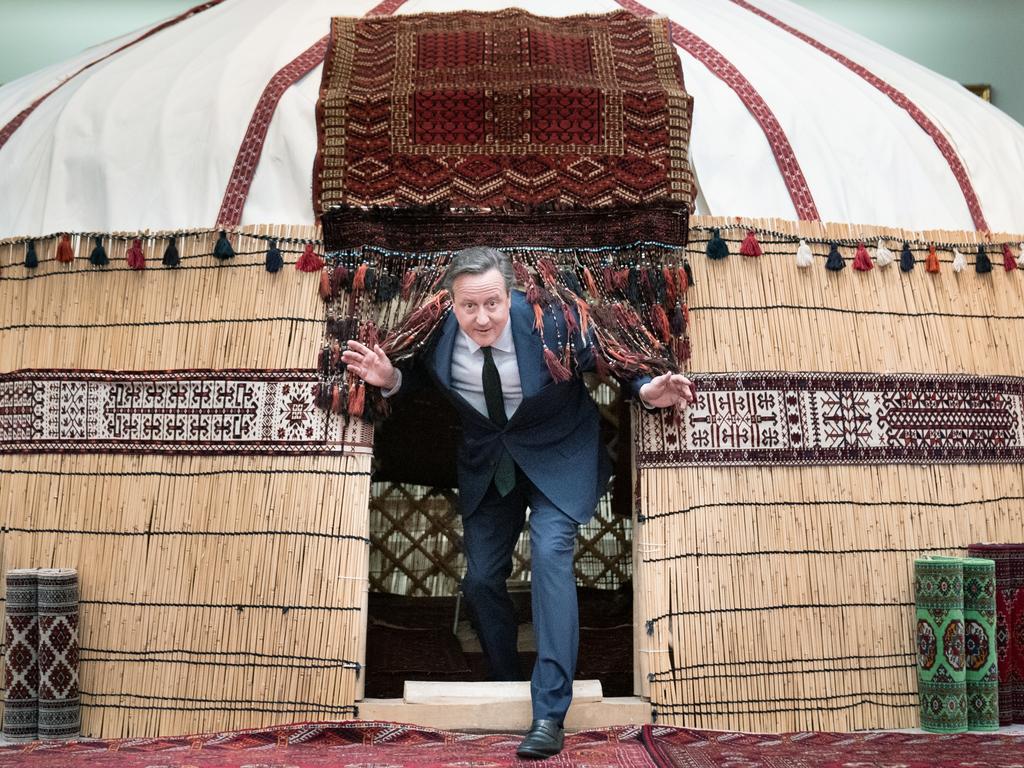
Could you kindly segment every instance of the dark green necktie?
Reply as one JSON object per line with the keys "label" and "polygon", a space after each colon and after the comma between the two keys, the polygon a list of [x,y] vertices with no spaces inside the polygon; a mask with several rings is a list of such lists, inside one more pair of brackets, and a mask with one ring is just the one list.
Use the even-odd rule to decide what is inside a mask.
{"label": "dark green necktie", "polygon": [[[494,361],[491,347],[481,347],[484,357],[482,373],[483,390],[489,418],[499,427],[504,427],[507,422],[500,376]],[[502,449],[494,474],[494,485],[501,496],[507,495],[515,485],[515,466],[512,458],[506,450]]]}

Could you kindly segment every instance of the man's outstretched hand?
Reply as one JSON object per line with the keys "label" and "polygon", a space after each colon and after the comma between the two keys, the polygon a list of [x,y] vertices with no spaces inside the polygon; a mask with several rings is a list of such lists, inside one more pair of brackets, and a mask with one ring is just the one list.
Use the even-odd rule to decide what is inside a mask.
{"label": "man's outstretched hand", "polygon": [[342,354],[342,359],[352,372],[369,384],[380,387],[385,390],[393,389],[398,383],[397,371],[379,345],[375,345],[372,349],[354,340],[349,340],[347,344],[348,348]]}
{"label": "man's outstretched hand", "polygon": [[641,400],[649,406],[655,408],[684,407],[696,401],[696,390],[692,382],[681,374],[667,373],[656,377],[641,387],[639,394]]}

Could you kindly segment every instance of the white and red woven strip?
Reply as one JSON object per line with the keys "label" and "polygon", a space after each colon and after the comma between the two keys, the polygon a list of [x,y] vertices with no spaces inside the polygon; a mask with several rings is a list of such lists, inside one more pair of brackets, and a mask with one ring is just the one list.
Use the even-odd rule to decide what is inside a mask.
{"label": "white and red woven strip", "polygon": [[[217,220],[217,227],[233,227],[240,224],[244,208],[263,149],[270,124],[279,102],[285,91],[323,62],[329,43],[329,34],[320,39],[297,57],[280,69],[270,80],[260,96],[241,143],[222,201]],[[403,4],[406,0],[384,0],[368,12],[367,15],[390,15]]]}
{"label": "white and red woven strip", "polygon": [[157,33],[208,9],[220,4],[224,0],[211,0],[193,7],[183,13],[152,28],[140,36],[111,52],[87,64],[66,78],[56,86],[38,98],[20,112],[0,130],[0,148],[2,148],[14,133],[40,104],[56,91],[78,75],[99,63],[139,43]]}
{"label": "white and red woven strip", "polygon": [[920,127],[930,136],[948,164],[962,191],[974,225],[979,230],[988,231],[988,227],[978,198],[964,165],[950,142],[934,122],[927,117],[921,109],[902,92],[863,66],[809,35],[796,29],[774,16],[744,0],[730,0],[735,4],[755,14],[786,31],[842,64],[888,97],[898,106],[905,110]]}
{"label": "white and red woven strip", "polygon": [[[811,192],[793,149],[781,125],[771,109],[753,86],[731,62],[709,43],[671,19],[672,40],[700,62],[734,91],[763,130],[786,186],[799,219],[804,220],[821,220]],[[642,16],[650,16],[656,14],[635,0],[617,0],[618,4],[630,11]]]}

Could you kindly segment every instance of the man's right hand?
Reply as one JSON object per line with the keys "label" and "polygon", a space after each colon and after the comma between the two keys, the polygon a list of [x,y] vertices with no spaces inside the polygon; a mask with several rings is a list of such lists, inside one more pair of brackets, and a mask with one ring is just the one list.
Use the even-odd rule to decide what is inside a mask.
{"label": "man's right hand", "polygon": [[367,383],[379,387],[384,390],[390,390],[398,385],[398,372],[378,344],[372,350],[368,347],[355,340],[350,340],[346,343],[348,348],[342,354],[342,360],[352,371]]}

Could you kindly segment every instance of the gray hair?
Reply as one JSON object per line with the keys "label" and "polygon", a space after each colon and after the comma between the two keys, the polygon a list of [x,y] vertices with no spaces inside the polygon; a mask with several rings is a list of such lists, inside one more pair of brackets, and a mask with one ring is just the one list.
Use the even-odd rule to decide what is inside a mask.
{"label": "gray hair", "polygon": [[511,293],[514,280],[514,273],[511,260],[504,252],[487,246],[474,246],[459,251],[455,253],[442,279],[442,286],[450,292],[456,279],[465,274],[475,275],[482,274],[496,269],[503,277],[507,293]]}

